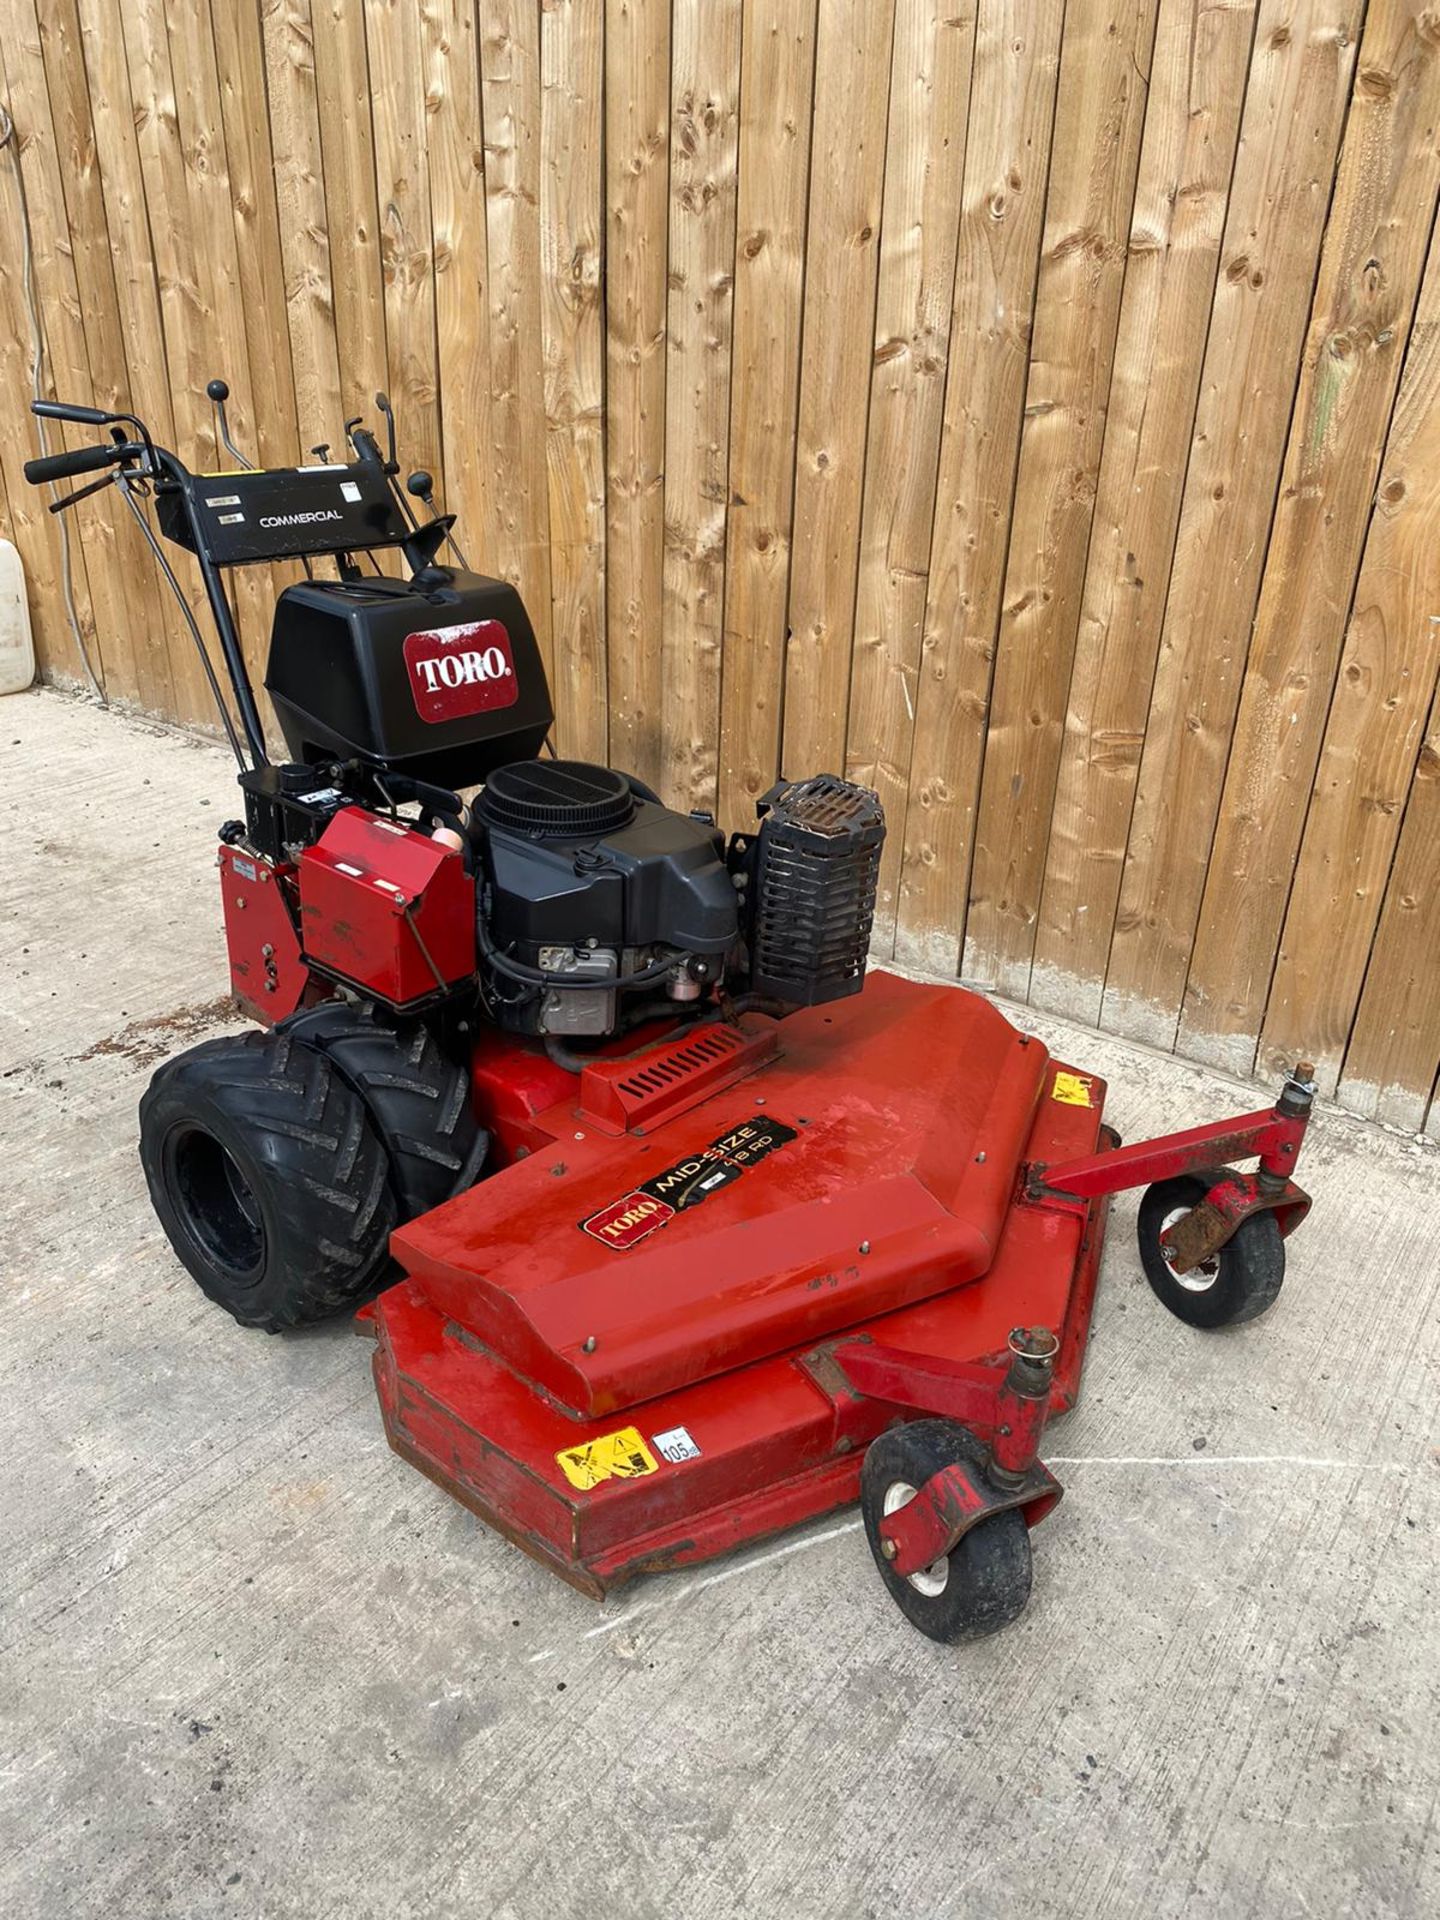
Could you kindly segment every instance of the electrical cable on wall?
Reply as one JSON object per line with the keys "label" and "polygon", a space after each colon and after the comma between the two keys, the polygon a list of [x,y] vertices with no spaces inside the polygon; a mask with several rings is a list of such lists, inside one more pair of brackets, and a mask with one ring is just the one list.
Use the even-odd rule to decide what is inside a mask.
{"label": "electrical cable on wall", "polygon": [[[19,207],[23,252],[23,287],[31,335],[31,371],[32,397],[36,400],[44,399],[44,339],[35,295],[33,246],[28,205],[14,121],[4,103],[0,101],[0,146],[12,156]],[[108,696],[91,660],[75,604],[70,531],[63,517],[59,517],[63,593],[68,621],[91,688],[103,706],[108,704]],[[49,453],[47,428],[43,419],[38,421],[41,456]],[[59,499],[58,488],[53,482],[49,489],[52,501]]]}

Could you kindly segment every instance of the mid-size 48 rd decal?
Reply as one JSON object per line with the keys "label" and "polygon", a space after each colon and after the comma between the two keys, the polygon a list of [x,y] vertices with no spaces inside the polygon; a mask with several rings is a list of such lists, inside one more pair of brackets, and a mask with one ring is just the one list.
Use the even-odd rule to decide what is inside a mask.
{"label": "mid-size 48 rd decal", "polygon": [[583,1230],[613,1250],[625,1251],[686,1208],[696,1206],[736,1180],[766,1155],[797,1137],[796,1130],[777,1120],[753,1118],[741,1121],[709,1145],[684,1158],[579,1223]]}

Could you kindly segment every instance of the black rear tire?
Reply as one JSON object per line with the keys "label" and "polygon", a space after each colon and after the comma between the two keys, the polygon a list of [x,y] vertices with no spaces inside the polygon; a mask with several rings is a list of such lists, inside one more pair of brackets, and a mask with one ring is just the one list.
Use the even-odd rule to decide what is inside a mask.
{"label": "black rear tire", "polygon": [[1211,1177],[1184,1175],[1152,1184],[1141,1198],[1137,1224],[1140,1258],[1150,1286],[1167,1309],[1188,1324],[1207,1330],[1242,1323],[1263,1314],[1279,1295],[1285,1272],[1285,1246],[1273,1210],[1249,1215],[1216,1254],[1192,1272],[1180,1273],[1170,1263],[1160,1240],[1161,1231],[1177,1216],[1196,1207],[1221,1174]]}
{"label": "black rear tire", "polygon": [[945,1419],[922,1419],[878,1435],[866,1453],[861,1478],[862,1517],[875,1564],[890,1595],[907,1619],[925,1635],[946,1645],[987,1637],[1017,1619],[1029,1599],[1033,1574],[1029,1530],[1020,1509],[1011,1509],[990,1516],[970,1528],[946,1557],[911,1577],[899,1576],[880,1550],[880,1521],[920,1489],[932,1476],[951,1464],[983,1465],[986,1449],[967,1429]]}
{"label": "black rear tire", "polygon": [[369,1004],[329,1002],[289,1017],[276,1030],[324,1054],[363,1101],[371,1123],[389,1155],[392,1182],[401,1222],[424,1214],[475,1182],[484,1161],[489,1142],[471,1107],[468,1069],[447,1056],[423,1023],[391,1021]]}
{"label": "black rear tire", "polygon": [[140,1105],[141,1157],[153,1204],[174,1250],[203,1291],[243,1325],[274,1332],[320,1320],[368,1299],[388,1276],[388,1239],[397,1217],[386,1155],[358,1096],[325,1056],[277,1032],[244,1034],[205,1042],[161,1066]]}

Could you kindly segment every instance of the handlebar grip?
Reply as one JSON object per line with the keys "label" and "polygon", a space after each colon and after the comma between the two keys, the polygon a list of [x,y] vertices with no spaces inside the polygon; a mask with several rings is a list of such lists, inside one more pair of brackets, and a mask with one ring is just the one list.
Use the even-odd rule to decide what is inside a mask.
{"label": "handlebar grip", "polygon": [[23,471],[26,481],[33,485],[41,485],[100,469],[118,462],[127,456],[128,449],[114,444],[77,449],[26,461]]}
{"label": "handlebar grip", "polygon": [[58,419],[77,424],[90,425],[106,425],[117,417],[100,409],[55,401],[38,400],[31,403],[31,413],[42,417]]}

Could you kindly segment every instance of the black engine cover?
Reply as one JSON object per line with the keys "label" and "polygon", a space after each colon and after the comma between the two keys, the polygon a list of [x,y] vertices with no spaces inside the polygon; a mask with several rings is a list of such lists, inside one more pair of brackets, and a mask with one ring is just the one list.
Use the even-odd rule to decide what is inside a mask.
{"label": "black engine cover", "polygon": [[477,785],[497,767],[538,753],[554,717],[536,639],[519,595],[512,585],[461,571],[437,570],[432,584],[378,577],[355,581],[310,580],[287,587],[277,601],[265,684],[294,760],[308,762],[353,758],[445,787]]}
{"label": "black engine cover", "polygon": [[542,760],[508,766],[495,772],[476,805],[492,899],[487,931],[498,948],[532,964],[538,947],[594,943],[617,951],[661,945],[700,955],[723,955],[737,939],[738,923],[735,889],[725,864],[723,837],[714,826],[680,815],[637,790],[625,775],[584,763]]}

